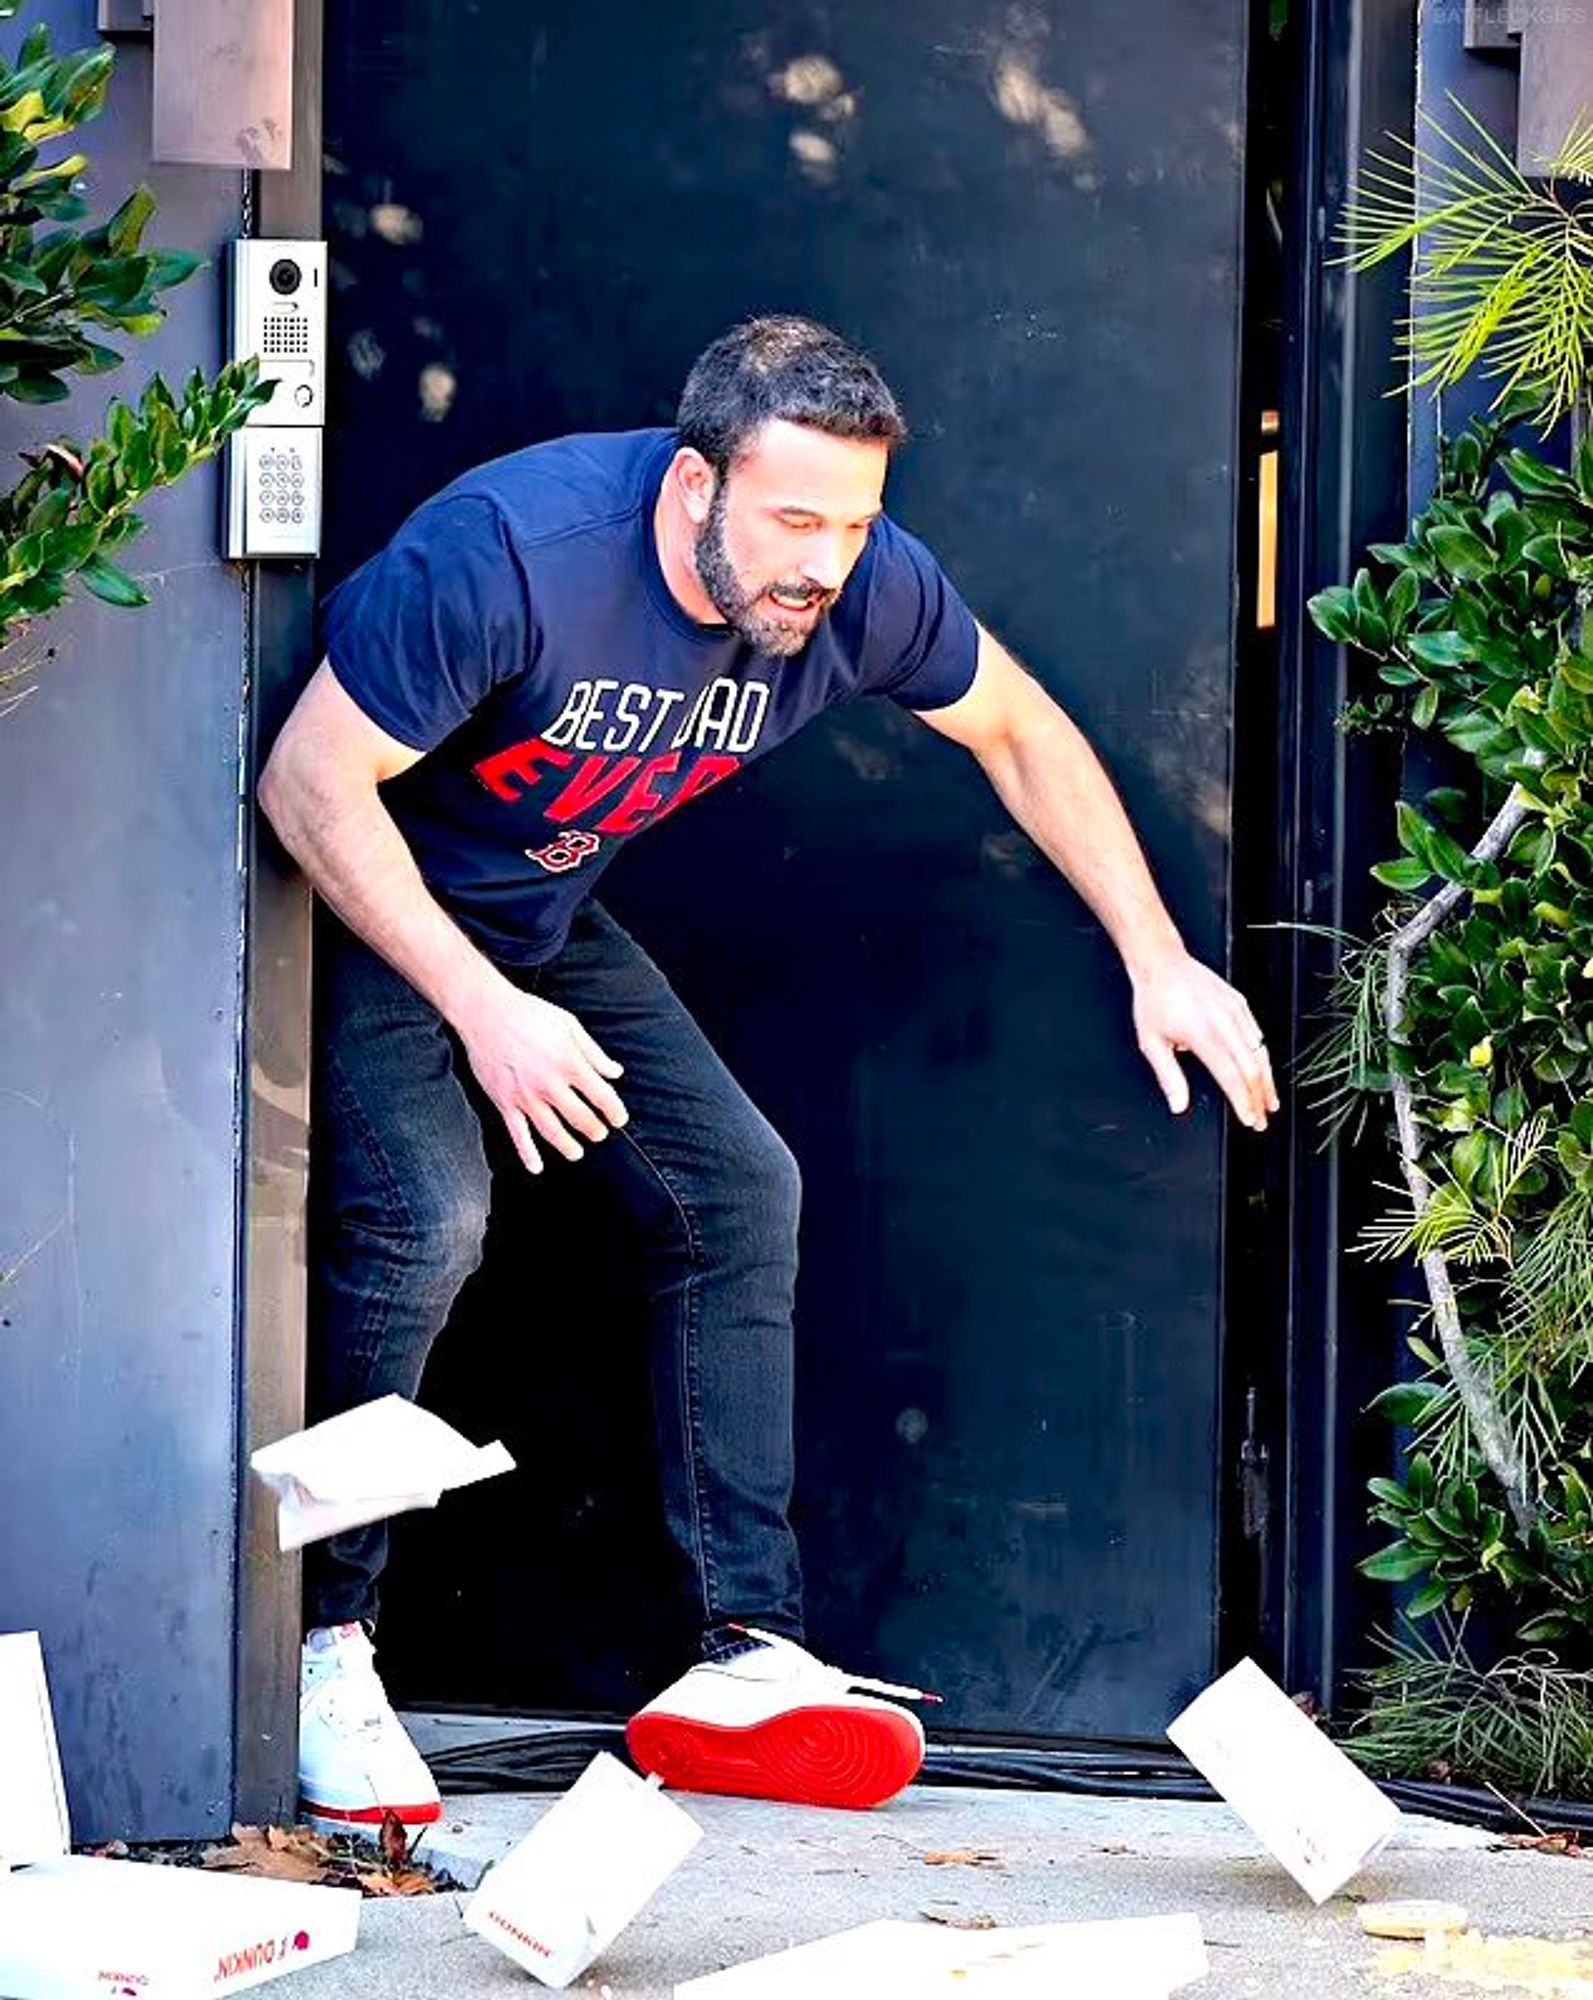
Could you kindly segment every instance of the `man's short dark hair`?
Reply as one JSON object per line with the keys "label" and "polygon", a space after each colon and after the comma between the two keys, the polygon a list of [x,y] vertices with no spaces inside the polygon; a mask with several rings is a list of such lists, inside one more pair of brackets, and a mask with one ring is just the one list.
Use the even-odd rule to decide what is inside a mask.
{"label": "man's short dark hair", "polygon": [[761,426],[780,419],[842,438],[898,445],[908,433],[899,406],[876,366],[862,351],[825,326],[798,316],[772,315],[747,320],[714,342],[696,359],[685,385],[676,419],[681,444],[697,450],[721,475],[735,464]]}

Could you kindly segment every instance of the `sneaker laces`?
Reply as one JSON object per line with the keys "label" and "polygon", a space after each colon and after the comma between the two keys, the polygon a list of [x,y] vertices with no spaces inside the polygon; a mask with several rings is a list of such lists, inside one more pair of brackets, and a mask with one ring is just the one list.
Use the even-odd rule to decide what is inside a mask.
{"label": "sneaker laces", "polygon": [[729,1628],[741,1633],[789,1660],[793,1670],[803,1676],[823,1680],[826,1685],[926,1704],[942,1704],[944,1699],[941,1695],[906,1685],[849,1673],[819,1660],[804,1647],[786,1637],[744,1624],[731,1624]]}

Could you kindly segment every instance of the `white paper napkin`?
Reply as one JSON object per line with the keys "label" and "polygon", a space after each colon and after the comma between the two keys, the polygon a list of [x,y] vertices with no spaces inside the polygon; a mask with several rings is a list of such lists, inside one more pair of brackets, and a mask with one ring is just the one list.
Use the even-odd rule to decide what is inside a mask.
{"label": "white paper napkin", "polygon": [[478,1448],[437,1416],[394,1394],[325,1420],[255,1451],[250,1465],[278,1496],[278,1544],[283,1551],[403,1512],[437,1506],[441,1494],[514,1469],[514,1461],[500,1441]]}

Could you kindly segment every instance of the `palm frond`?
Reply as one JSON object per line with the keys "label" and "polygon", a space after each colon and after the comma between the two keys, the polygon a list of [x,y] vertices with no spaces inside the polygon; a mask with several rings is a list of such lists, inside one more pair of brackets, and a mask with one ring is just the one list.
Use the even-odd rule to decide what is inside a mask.
{"label": "palm frond", "polygon": [[1324,1126],[1324,1146],[1345,1135],[1358,1140],[1386,1060],[1380,1003],[1387,972],[1386,947],[1378,943],[1365,943],[1346,934],[1332,933],[1341,950],[1323,1015],[1325,1025],[1305,1050],[1295,1073],[1308,1104]]}
{"label": "palm frond", "polygon": [[1437,1252],[1449,1262],[1465,1268],[1508,1260],[1510,1245],[1509,1224],[1480,1202],[1458,1182],[1447,1176],[1434,1185],[1426,1207],[1420,1213],[1404,1206],[1364,1226],[1359,1247],[1374,1260],[1392,1261],[1407,1256],[1421,1257]]}
{"label": "palm frond", "polygon": [[1381,1775],[1429,1777],[1438,1765],[1458,1780],[1482,1782],[1533,1795],[1580,1795],[1593,1781],[1593,1674],[1562,1667],[1548,1653],[1521,1653],[1481,1670],[1466,1653],[1463,1629],[1442,1618],[1436,1642],[1419,1633],[1396,1642],[1383,1635],[1384,1659],[1356,1679],[1368,1701],[1343,1746],[1355,1760]]}
{"label": "palm frond", "polygon": [[1405,1195],[1397,1209],[1367,1225],[1362,1232],[1362,1248],[1374,1258],[1389,1259],[1438,1253],[1457,1266],[1474,1267],[1492,1262],[1512,1265],[1515,1228],[1509,1212],[1511,1200],[1542,1154],[1548,1127],[1548,1114],[1539,1111],[1512,1132],[1499,1134],[1503,1142],[1492,1195],[1485,1200],[1446,1171],[1435,1172],[1427,1205],[1418,1213]]}
{"label": "palm frond", "polygon": [[1593,115],[1582,109],[1577,113],[1568,136],[1558,151],[1541,162],[1542,177],[1551,180],[1569,180],[1593,186]]}
{"label": "palm frond", "polygon": [[1363,272],[1409,249],[1415,253],[1410,281],[1411,314],[1400,326],[1398,342],[1415,386],[1450,385],[1475,367],[1500,384],[1498,400],[1523,387],[1541,395],[1545,431],[1574,404],[1587,374],[1593,339],[1593,202],[1570,207],[1553,190],[1555,180],[1593,184],[1593,119],[1579,119],[1561,150],[1545,165],[1547,188],[1524,175],[1472,112],[1450,97],[1471,138],[1424,114],[1421,123],[1431,140],[1393,142],[1393,150],[1371,153],[1359,176],[1336,234],[1344,264]]}
{"label": "palm frond", "polygon": [[1553,1208],[1541,1225],[1525,1238],[1512,1264],[1501,1331],[1514,1343],[1530,1347],[1540,1359],[1552,1359],[1576,1350],[1593,1360],[1593,1194],[1579,1185]]}

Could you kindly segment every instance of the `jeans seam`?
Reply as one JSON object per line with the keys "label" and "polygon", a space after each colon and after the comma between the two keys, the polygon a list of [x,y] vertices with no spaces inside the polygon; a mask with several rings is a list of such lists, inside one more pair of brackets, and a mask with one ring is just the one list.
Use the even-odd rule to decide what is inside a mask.
{"label": "jeans seam", "polygon": [[[338,1098],[340,1112],[359,1137],[363,1149],[382,1186],[382,1192],[400,1216],[412,1246],[415,1237],[413,1212],[373,1127],[334,1053],[326,1052],[322,1072]],[[382,1282],[371,1298],[371,1317],[376,1323],[374,1338],[368,1331],[353,1355],[359,1386],[365,1388],[381,1349],[387,1313],[401,1286],[403,1272],[395,1260],[384,1265]]]}
{"label": "jeans seam", "polygon": [[688,1253],[681,1380],[684,1407],[681,1413],[686,1447],[683,1453],[693,1534],[698,1563],[704,1618],[711,1621],[717,1617],[717,1571],[713,1556],[712,1533],[699,1482],[700,1432],[697,1320],[700,1243],[691,1210],[665,1169],[655,1161],[629,1127],[619,1129],[621,1135],[669,1197],[684,1230]]}

